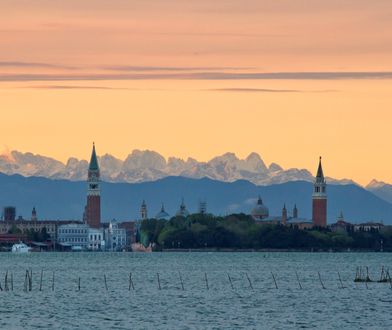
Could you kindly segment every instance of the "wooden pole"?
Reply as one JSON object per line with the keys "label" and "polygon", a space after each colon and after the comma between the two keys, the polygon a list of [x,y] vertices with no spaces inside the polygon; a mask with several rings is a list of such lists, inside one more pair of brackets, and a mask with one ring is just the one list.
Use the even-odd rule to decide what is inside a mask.
{"label": "wooden pole", "polygon": [[3,290],[1,283],[1,280],[0,282],[0,291],[4,291]]}
{"label": "wooden pole", "polygon": [[205,277],[206,289],[209,290],[209,287],[207,274],[205,271]]}
{"label": "wooden pole", "polygon": [[342,289],[346,288],[345,287],[342,281],[339,271],[338,270],[338,275],[341,286],[340,288]]}
{"label": "wooden pole", "polygon": [[27,292],[28,286],[28,270],[26,270],[25,276],[24,287],[24,291]]}
{"label": "wooden pole", "polygon": [[179,271],[179,276],[181,285],[183,292],[185,290],[184,287],[184,285],[182,277],[180,272]]}
{"label": "wooden pole", "polygon": [[296,272],[296,276],[299,286],[299,288],[302,290],[303,289],[300,281],[299,276],[296,270],[295,274]]}
{"label": "wooden pole", "polygon": [[13,272],[11,272],[11,291],[13,291]]}
{"label": "wooden pole", "polygon": [[9,291],[8,284],[8,271],[7,269],[5,276],[5,286],[4,284],[5,288],[5,291]]}
{"label": "wooden pole", "polygon": [[246,273],[246,276],[249,283],[250,288],[253,290],[253,286],[251,281],[248,275],[248,273]]}
{"label": "wooden pole", "polygon": [[107,281],[106,276],[106,274],[104,274],[104,280],[106,291],[108,291]]}
{"label": "wooden pole", "polygon": [[80,286],[81,282],[80,284],[81,280],[80,282],[80,276],[78,279],[78,291],[80,291]]}
{"label": "wooden pole", "polygon": [[42,291],[42,287],[43,275],[43,270],[42,268],[40,278],[40,282],[39,291]]}
{"label": "wooden pole", "polygon": [[227,273],[228,278],[232,289],[234,289],[232,281],[230,275]]}
{"label": "wooden pole", "polygon": [[32,291],[32,269],[30,269],[29,280],[29,291]]}
{"label": "wooden pole", "polygon": [[278,286],[274,275],[271,271],[271,274],[273,278],[275,284],[275,288],[278,289]]}
{"label": "wooden pole", "polygon": [[390,287],[392,290],[392,281],[391,277],[389,273],[389,270],[387,270],[387,275],[389,279]]}
{"label": "wooden pole", "polygon": [[134,286],[132,278],[132,273],[130,273],[129,276],[129,291],[132,287],[133,291],[135,289]]}
{"label": "wooden pole", "polygon": [[158,289],[161,290],[161,286],[160,281],[159,273],[157,273],[157,279],[158,285]]}
{"label": "wooden pole", "polygon": [[326,288],[323,283],[321,277],[320,272],[318,272],[318,276],[322,287],[323,289],[327,289]]}

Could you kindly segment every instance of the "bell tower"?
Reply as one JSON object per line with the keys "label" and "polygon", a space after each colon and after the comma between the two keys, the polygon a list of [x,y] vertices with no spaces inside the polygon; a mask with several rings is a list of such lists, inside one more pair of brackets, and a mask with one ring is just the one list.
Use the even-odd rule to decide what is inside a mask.
{"label": "bell tower", "polygon": [[316,177],[314,183],[312,199],[312,217],[313,225],[317,227],[325,227],[327,224],[327,204],[326,181],[324,177],[321,160],[321,157],[320,157],[318,169]]}
{"label": "bell tower", "polygon": [[95,145],[93,142],[93,148],[90,162],[88,172],[88,177],[87,182],[88,186],[87,199],[87,203],[85,213],[86,224],[93,228],[100,228],[101,223],[101,216],[100,193],[100,172],[95,149]]}

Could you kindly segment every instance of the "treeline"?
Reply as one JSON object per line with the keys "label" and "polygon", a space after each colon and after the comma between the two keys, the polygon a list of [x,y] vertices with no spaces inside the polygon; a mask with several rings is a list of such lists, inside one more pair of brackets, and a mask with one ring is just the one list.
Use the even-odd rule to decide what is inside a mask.
{"label": "treeline", "polygon": [[343,251],[348,249],[357,250],[373,250],[378,251],[382,248],[386,251],[392,251],[392,231],[388,227],[379,232],[333,232],[326,228],[315,228],[307,230],[301,230],[297,228],[279,225],[259,225],[250,216],[243,214],[235,214],[224,217],[217,217],[210,215],[194,214],[187,217],[173,217],[170,221],[153,219],[142,221],[139,236],[140,242],[147,246],[151,243],[155,245],[157,250],[164,249],[194,249],[211,248],[244,249],[281,249],[304,250],[339,250]]}

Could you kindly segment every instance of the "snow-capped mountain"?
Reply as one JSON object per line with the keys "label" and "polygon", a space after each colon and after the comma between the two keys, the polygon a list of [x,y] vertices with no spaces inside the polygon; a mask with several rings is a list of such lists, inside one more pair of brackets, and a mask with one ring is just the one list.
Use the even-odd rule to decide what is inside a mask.
{"label": "snow-capped mountain", "polygon": [[[239,180],[246,180],[258,185],[266,185],[291,181],[313,181],[313,174],[305,169],[284,169],[276,163],[271,163],[268,168],[258,153],[252,153],[244,159],[240,159],[233,153],[228,153],[215,157],[207,162],[200,162],[192,158],[185,160],[173,157],[166,159],[156,151],[148,151],[134,150],[124,161],[108,154],[99,157],[102,180],[110,182],[126,182],[131,183],[153,181],[170,176],[179,176],[193,178],[201,178],[205,177],[226,182],[233,182]],[[85,180],[89,162],[70,157],[66,164],[51,158],[30,153],[22,153],[15,150],[7,154],[0,155],[0,172],[7,174],[20,174],[24,176],[38,176],[59,179],[65,179],[74,181]],[[330,183],[354,183],[350,180],[336,180],[329,178]]]}

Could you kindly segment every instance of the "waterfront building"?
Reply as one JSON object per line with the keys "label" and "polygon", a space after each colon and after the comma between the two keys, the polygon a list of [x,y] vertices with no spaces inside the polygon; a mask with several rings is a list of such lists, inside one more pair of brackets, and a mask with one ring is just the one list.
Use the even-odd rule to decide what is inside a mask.
{"label": "waterfront building", "polygon": [[185,217],[185,219],[188,215],[189,217],[189,212],[186,208],[184,201],[184,200],[183,198],[179,209],[176,213],[176,216],[179,217]]}
{"label": "waterfront building", "polygon": [[130,249],[131,244],[136,242],[136,240],[138,233],[139,228],[140,230],[140,225],[141,221],[126,221],[118,223],[118,227],[125,230],[126,234],[126,249]]}
{"label": "waterfront building", "polygon": [[326,181],[323,172],[321,160],[321,157],[320,157],[318,169],[316,177],[314,183],[312,199],[312,219],[314,226],[319,227],[326,227],[327,223],[327,202]]}
{"label": "waterfront building", "polygon": [[118,224],[117,224],[115,220],[114,220],[109,223],[109,227],[105,229],[105,235],[106,249],[110,251],[120,251],[126,248],[127,242],[127,234],[125,228],[120,228]]}
{"label": "waterfront building", "polygon": [[74,249],[79,249],[83,250],[88,248],[89,241],[88,236],[89,232],[89,228],[86,224],[80,223],[69,223],[71,224],[66,224],[58,226],[57,234],[58,240],[57,238],[59,246],[67,247],[71,246]]}
{"label": "waterfront building", "polygon": [[94,228],[88,228],[88,243],[87,247],[89,250],[96,251],[104,250],[105,248],[105,242],[104,238],[103,231],[102,229]]}
{"label": "waterfront building", "polygon": [[156,214],[155,218],[158,219],[168,220],[170,219],[170,215],[165,211],[164,205],[162,202],[161,210]]}
{"label": "waterfront building", "polygon": [[87,181],[88,185],[87,202],[84,215],[84,219],[87,225],[93,228],[99,229],[101,225],[101,210],[100,187],[100,172],[95,148],[95,144],[93,144],[93,148],[88,170],[88,177]]}
{"label": "waterfront building", "polygon": [[148,214],[147,205],[144,199],[142,202],[142,203],[140,211],[141,216],[141,220],[145,220],[148,219]]}

